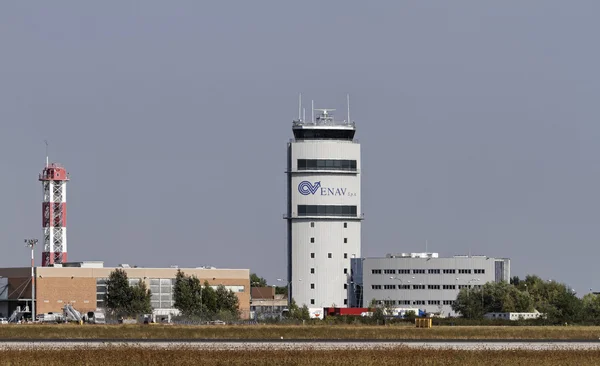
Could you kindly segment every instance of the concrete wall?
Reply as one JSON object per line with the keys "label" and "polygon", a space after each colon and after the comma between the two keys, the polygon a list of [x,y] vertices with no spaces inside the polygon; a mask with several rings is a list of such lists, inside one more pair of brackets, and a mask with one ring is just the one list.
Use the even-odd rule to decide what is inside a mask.
{"label": "concrete wall", "polygon": [[[291,220],[288,224],[288,260],[290,288],[290,295],[296,302],[298,306],[319,307],[345,307],[349,306],[347,285],[350,274],[350,258],[361,256],[361,219],[362,215],[361,198],[361,155],[360,144],[350,141],[326,140],[304,140],[290,143],[288,151],[288,216]],[[332,171],[324,169],[306,170],[297,170],[297,159],[310,159],[357,160],[357,171]],[[357,217],[326,216],[299,216],[298,205],[314,205],[357,206]],[[300,183],[308,181],[314,188],[318,181],[320,185],[316,191],[306,194],[299,193]]]}
{"label": "concrete wall", "polygon": [[[368,306],[372,299],[384,302],[392,302],[391,306],[416,308],[423,309],[428,312],[441,312],[444,316],[457,315],[451,310],[451,305],[461,288],[471,288],[481,286],[488,282],[510,281],[510,261],[506,259],[499,259],[483,256],[459,256],[447,258],[362,258],[362,285],[363,289],[362,306]],[[496,264],[499,260],[506,264],[501,274],[496,271]],[[455,273],[444,273],[444,270],[449,271],[455,271]],[[410,273],[400,273],[402,269]],[[430,288],[430,286],[439,286],[439,288]],[[418,273],[424,270],[425,273]]]}

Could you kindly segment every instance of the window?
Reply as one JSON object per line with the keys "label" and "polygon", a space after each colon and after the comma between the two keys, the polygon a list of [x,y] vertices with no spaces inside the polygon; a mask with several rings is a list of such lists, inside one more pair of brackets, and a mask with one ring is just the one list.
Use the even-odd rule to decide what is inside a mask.
{"label": "window", "polygon": [[343,273],[346,274],[347,274],[347,268],[344,268]]}
{"label": "window", "polygon": [[456,272],[456,270],[454,269],[444,269],[443,272],[445,274],[455,274]]}
{"label": "window", "polygon": [[315,253],[311,253],[311,258],[315,258]]}
{"label": "window", "polygon": [[315,225],[314,221],[313,223],[312,221],[310,224],[310,227],[314,227]]}
{"label": "window", "polygon": [[440,305],[440,300],[428,300],[428,304],[431,305]]}
{"label": "window", "polygon": [[383,287],[380,285],[372,285],[372,289],[377,290],[377,289],[381,289]]}
{"label": "window", "polygon": [[410,270],[408,269],[398,269],[398,274],[410,274]]}
{"label": "window", "polygon": [[404,284],[400,285],[398,285],[398,288],[401,289],[410,289],[410,285]]}
{"label": "window", "polygon": [[483,269],[475,269],[474,272],[476,274],[484,274],[485,272],[485,270]]}
{"label": "window", "polygon": [[349,241],[348,240],[347,238],[344,238],[344,242],[345,244]]}
{"label": "window", "polygon": [[413,300],[413,305],[425,305],[425,301],[423,300],[415,300],[414,302]]}
{"label": "window", "polygon": [[470,288],[469,287],[468,285],[458,285],[458,289]]}
{"label": "window", "polygon": [[315,238],[313,237],[311,237],[310,242],[313,243],[315,242]]}
{"label": "window", "polygon": [[357,171],[357,164],[356,160],[344,160],[322,159],[297,159],[297,170],[328,170],[351,171]]}
{"label": "window", "polygon": [[315,289],[315,284],[313,283],[311,283],[311,287],[310,285],[311,289]]}
{"label": "window", "polygon": [[332,253],[328,253],[328,258],[332,258]]}
{"label": "window", "polygon": [[413,269],[413,274],[425,274],[425,269]]}
{"label": "window", "polygon": [[430,274],[440,274],[440,269],[429,269],[428,272]]}
{"label": "window", "polygon": [[459,269],[459,274],[471,274],[471,269]]}
{"label": "window", "polygon": [[443,285],[443,289],[456,289],[456,286],[454,285]]}
{"label": "window", "polygon": [[384,285],[384,289],[389,290],[391,290],[396,289],[396,285]]}
{"label": "window", "polygon": [[385,300],[383,301],[384,305],[390,306],[392,305],[396,305],[396,301],[394,300]]}
{"label": "window", "polygon": [[348,284],[344,284],[344,289],[346,290],[348,286],[346,285]]}
{"label": "window", "polygon": [[347,305],[348,303],[348,299],[344,299],[344,305]]}
{"label": "window", "polygon": [[384,269],[384,274],[396,274],[396,270],[394,269]]}
{"label": "window", "polygon": [[315,269],[313,268],[311,268],[311,274],[314,274],[315,273]]}
{"label": "window", "polygon": [[336,216],[357,217],[357,206],[335,205],[298,205],[297,208],[298,216]]}
{"label": "window", "polygon": [[315,300],[313,299],[310,300],[311,305],[314,305],[315,304]]}
{"label": "window", "polygon": [[453,305],[455,301],[453,300],[444,300],[443,303],[443,305]]}
{"label": "window", "polygon": [[418,284],[420,285],[413,285],[413,289],[417,290],[420,289],[425,289],[425,285],[424,285]]}
{"label": "window", "polygon": [[428,285],[428,289],[438,289],[438,290],[440,289],[440,285]]}
{"label": "window", "polygon": [[401,305],[410,305],[410,300],[398,300],[398,304]]}
{"label": "window", "polygon": [[347,228],[347,223],[344,223],[343,226],[345,228]]}
{"label": "window", "polygon": [[347,253],[344,253],[344,259],[347,259]]}
{"label": "window", "polygon": [[373,269],[372,272],[372,274],[382,274],[382,270],[380,269]]}

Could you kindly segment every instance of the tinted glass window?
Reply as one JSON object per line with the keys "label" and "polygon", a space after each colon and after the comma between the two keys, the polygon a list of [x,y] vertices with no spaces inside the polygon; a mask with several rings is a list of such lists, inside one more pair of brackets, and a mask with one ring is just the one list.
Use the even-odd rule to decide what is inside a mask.
{"label": "tinted glass window", "polygon": [[357,206],[326,205],[298,205],[298,216],[340,216],[357,217]]}
{"label": "tinted glass window", "polygon": [[356,160],[342,160],[320,159],[297,159],[297,170],[334,170],[355,171],[357,165]]}

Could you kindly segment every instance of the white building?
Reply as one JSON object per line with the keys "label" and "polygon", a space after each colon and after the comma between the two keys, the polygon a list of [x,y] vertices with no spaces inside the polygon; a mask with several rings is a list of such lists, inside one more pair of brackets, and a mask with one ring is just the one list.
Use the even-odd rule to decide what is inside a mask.
{"label": "white building", "polygon": [[442,316],[456,316],[451,307],[461,289],[478,288],[488,282],[510,281],[510,260],[506,258],[493,258],[485,256],[457,256],[440,259],[437,253],[402,253],[400,254],[389,254],[383,258],[360,258],[352,260],[352,276],[349,290],[352,307],[367,307],[372,300],[391,307],[411,307],[424,310],[428,313],[436,313]]}
{"label": "white building", "polygon": [[356,129],[353,122],[334,120],[329,110],[319,109],[320,114],[309,121],[299,119],[293,122],[294,138],[288,144],[287,184],[288,188],[288,204],[286,216],[288,228],[288,279],[290,287],[289,296],[294,299],[299,306],[306,304],[309,308],[330,307],[348,307],[348,288],[351,258],[359,258],[361,254],[361,221],[363,217],[361,209],[360,146],[354,139]]}

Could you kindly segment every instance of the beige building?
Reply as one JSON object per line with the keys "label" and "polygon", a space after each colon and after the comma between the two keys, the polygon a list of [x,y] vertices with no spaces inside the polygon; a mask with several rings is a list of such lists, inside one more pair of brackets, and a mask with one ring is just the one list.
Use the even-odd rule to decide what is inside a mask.
{"label": "beige building", "polygon": [[[103,262],[74,262],[65,264],[61,267],[35,267],[36,303],[36,314],[55,312],[61,312],[64,305],[69,304],[82,313],[102,308],[106,289],[106,280],[115,268],[103,267]],[[127,274],[131,285],[143,280],[152,293],[151,304],[155,312],[161,314],[178,312],[173,307],[174,301],[172,291],[178,268],[134,268],[125,265],[121,267]],[[187,275],[196,275],[203,284],[205,280],[212,286],[216,287],[222,285],[231,290],[238,296],[242,318],[248,318],[250,310],[250,296],[249,269],[182,268],[179,268]],[[31,267],[0,269],[0,317],[9,317],[17,306],[25,307],[31,304]]]}

